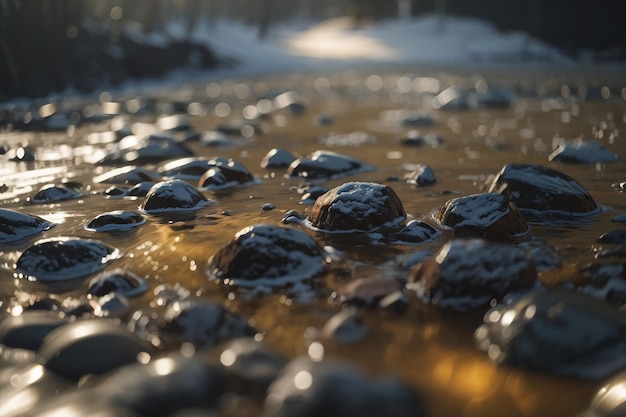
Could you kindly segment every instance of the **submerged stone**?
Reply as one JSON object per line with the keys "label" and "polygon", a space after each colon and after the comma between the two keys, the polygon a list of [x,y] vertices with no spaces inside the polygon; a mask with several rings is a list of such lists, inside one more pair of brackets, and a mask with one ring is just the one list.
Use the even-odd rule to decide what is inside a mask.
{"label": "submerged stone", "polygon": [[405,181],[409,184],[415,185],[417,187],[432,185],[436,183],[437,179],[435,174],[433,170],[427,165],[419,164],[414,171],[405,175]]}
{"label": "submerged stone", "polygon": [[276,380],[269,388],[264,407],[264,417],[298,417],[345,416],[378,417],[383,416],[406,417],[420,417],[424,415],[419,395],[407,385],[392,377],[376,380],[365,375],[360,371],[342,362],[328,360],[314,362],[307,358],[300,357],[291,361]]}
{"label": "submerged stone", "polygon": [[448,200],[434,215],[435,220],[444,226],[452,228],[457,236],[472,236],[490,239],[500,239],[525,235],[530,229],[522,215],[515,206],[511,204],[505,195],[494,193],[482,193]]}
{"label": "submerged stone", "polygon": [[415,292],[422,301],[457,311],[465,311],[486,306],[494,299],[499,301],[508,293],[533,287],[536,281],[536,268],[525,256],[524,250],[514,245],[499,244],[480,239],[473,239],[455,239],[445,244],[441,249],[426,260],[416,265],[411,271],[407,287]]}
{"label": "submerged stone", "polygon": [[344,309],[331,317],[324,325],[321,330],[320,335],[323,338],[339,344],[351,344],[359,342],[367,335],[369,328],[363,321],[356,309]]}
{"label": "submerged stone", "polygon": [[169,136],[160,134],[152,134],[144,136],[139,136],[133,135],[127,136],[114,145],[109,153],[95,164],[99,165],[107,165],[140,164],[161,161],[178,157],[191,156],[193,152]]}
{"label": "submerged stone", "polygon": [[607,163],[616,162],[618,159],[618,155],[611,151],[599,143],[587,141],[574,141],[559,145],[557,149],[547,158],[551,161],[557,161],[567,163],[579,163],[584,164]]}
{"label": "submerged stone", "polygon": [[191,343],[197,347],[205,348],[214,346],[224,341],[241,337],[251,337],[260,332],[250,325],[248,320],[211,301],[188,297],[184,299],[175,301],[167,306],[164,316],[164,321],[161,327],[161,336],[166,340],[166,344],[180,344],[186,342]]}
{"label": "submerged stone", "polygon": [[185,181],[176,179],[156,183],[148,192],[140,208],[147,213],[153,214],[177,211],[187,211],[196,210],[212,203],[212,201],[207,199],[203,194],[194,187]]}
{"label": "submerged stone", "polygon": [[280,372],[287,362],[286,359],[269,349],[267,344],[248,337],[235,339],[226,343],[221,350],[219,360],[226,374],[229,390],[243,395],[264,396],[269,386],[278,376]]}
{"label": "submerged stone", "polygon": [[124,269],[114,269],[114,270],[102,272],[90,281],[87,293],[92,296],[101,297],[111,293],[117,293],[127,297],[133,297],[138,296],[148,291],[150,287],[148,281],[140,277],[131,271]]}
{"label": "submerged stone", "polygon": [[626,370],[622,370],[613,376],[601,386],[595,394],[591,403],[587,409],[576,416],[580,417],[617,417],[626,415],[626,396],[623,389],[626,385]]}
{"label": "submerged stone", "polygon": [[394,278],[369,277],[367,278],[359,278],[341,287],[331,295],[331,299],[343,304],[372,307],[377,305],[380,300],[393,292],[401,289],[400,282]]}
{"label": "submerged stone", "polygon": [[432,105],[435,109],[448,110],[466,109],[470,107],[471,104],[469,92],[465,88],[457,86],[451,86],[442,91],[432,99]]}
{"label": "submerged stone", "polygon": [[0,208],[0,243],[7,243],[16,241],[45,231],[55,226],[55,224],[37,216],[24,213],[14,210]]}
{"label": "submerged stone", "polygon": [[88,223],[85,227],[86,230],[96,232],[125,231],[144,224],[146,221],[141,214],[133,211],[116,210],[98,215]]}
{"label": "submerged stone", "polygon": [[260,165],[263,168],[271,169],[274,168],[286,168],[297,159],[292,153],[284,149],[274,148],[267,153],[264,157]]}
{"label": "submerged stone", "polygon": [[131,198],[135,197],[137,198],[141,197],[145,197],[149,191],[154,185],[154,183],[149,181],[145,181],[136,184],[132,187],[126,192],[125,197],[129,197]]}
{"label": "submerged stone", "polygon": [[135,185],[146,181],[151,182],[158,181],[162,178],[158,173],[150,171],[138,166],[127,166],[108,171],[93,178],[94,183],[101,183],[122,184]]}
{"label": "submerged stone", "polygon": [[171,353],[151,360],[148,364],[133,363],[116,370],[104,378],[101,383],[94,387],[95,395],[108,404],[119,406],[129,409],[141,416],[173,416],[177,411],[191,408],[200,409],[212,408],[216,407],[220,398],[224,392],[224,379],[222,375],[216,368],[209,365],[198,356],[186,357],[178,353]]}
{"label": "submerged stone", "polygon": [[56,281],[69,280],[84,277],[103,269],[107,263],[120,257],[119,251],[97,240],[85,239],[70,237],[63,237],[37,241],[23,252],[16,262],[15,267],[16,271],[26,277],[35,279],[39,281]]}
{"label": "submerged stone", "polygon": [[363,232],[372,231],[382,228],[397,228],[406,221],[407,215],[399,198],[393,189],[388,186],[374,183],[356,182],[350,182],[334,188],[317,198],[308,217],[308,222],[313,229],[331,233]]}
{"label": "submerged stone", "polygon": [[39,362],[47,369],[65,378],[76,381],[88,374],[103,374],[124,365],[136,362],[138,355],[143,352],[151,352],[150,346],[124,328],[110,321],[102,319],[82,319],[62,326],[48,334],[38,352]]}
{"label": "submerged stone", "polygon": [[535,291],[508,305],[498,306],[485,313],[484,322],[475,332],[475,338],[479,348],[487,352],[491,360],[500,363],[568,376],[587,378],[602,378],[626,366],[626,316],[617,309],[603,301],[576,292],[547,292]]}
{"label": "submerged stone", "polygon": [[217,280],[224,284],[250,288],[264,286],[272,288],[279,288],[287,285],[310,280],[322,273],[326,265],[326,254],[313,238],[304,232],[291,228],[287,228],[266,224],[258,224],[238,231],[233,240],[223,247],[213,256],[209,260],[207,271],[209,278]]}
{"label": "submerged stone", "polygon": [[58,314],[46,311],[26,311],[17,316],[10,315],[0,321],[0,345],[9,347],[37,351],[41,345],[45,336],[57,328],[68,323],[66,319],[61,318]]}
{"label": "submerged stone", "polygon": [[50,184],[41,188],[29,201],[33,204],[44,204],[54,202],[80,198],[84,195],[77,189],[62,185],[58,186]]}
{"label": "submerged stone", "polygon": [[597,243],[612,244],[626,244],[626,230],[620,229],[617,230],[613,230],[603,234],[597,239]]}
{"label": "submerged stone", "polygon": [[601,209],[584,187],[572,178],[554,169],[539,165],[525,164],[506,164],[495,177],[486,184],[486,191],[499,193],[504,195],[522,211],[529,211],[536,215],[544,215],[555,214],[563,216],[585,216],[597,214]]}
{"label": "submerged stone", "polygon": [[199,180],[198,185],[201,188],[216,191],[238,186],[251,184],[255,182],[254,176],[248,170],[244,165],[233,160],[225,160],[213,161],[213,166],[204,173]]}
{"label": "submerged stone", "polygon": [[307,180],[327,179],[331,179],[374,170],[374,167],[370,165],[351,157],[333,152],[322,150],[318,150],[304,158],[300,158],[292,162],[287,171],[288,175],[295,177],[301,177]]}
{"label": "submerged stone", "polygon": [[194,182],[199,180],[206,171],[216,164],[216,161],[220,160],[223,158],[207,159],[205,158],[189,157],[174,160],[163,165],[158,169],[164,179],[180,179]]}

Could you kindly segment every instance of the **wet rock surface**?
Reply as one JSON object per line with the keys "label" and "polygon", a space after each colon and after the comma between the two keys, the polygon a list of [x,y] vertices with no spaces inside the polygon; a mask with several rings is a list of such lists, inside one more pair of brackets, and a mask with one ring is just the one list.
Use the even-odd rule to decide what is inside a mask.
{"label": "wet rock surface", "polygon": [[61,185],[56,185],[50,184],[42,188],[31,198],[30,202],[33,204],[45,204],[60,201],[76,199],[82,197],[82,193],[78,190],[72,187]]}
{"label": "wet rock surface", "polygon": [[561,172],[551,168],[539,165],[521,164],[508,164],[487,184],[486,191],[491,192],[497,192],[507,196],[520,210],[528,210],[541,217],[543,213],[567,216],[585,216],[599,213],[600,208],[589,193],[582,185],[572,178]]}
{"label": "wet rock surface", "polygon": [[[54,223],[53,229],[31,218],[9,227],[13,214],[6,216],[7,239],[0,252],[0,416],[11,406],[22,415],[193,416],[266,417],[270,415],[448,415],[574,416],[586,407],[599,386],[598,375],[622,370],[620,341],[609,336],[618,316],[597,313],[594,302],[622,314],[626,303],[625,252],[618,225],[623,206],[624,107],[621,81],[606,88],[563,81],[562,74],[551,78],[533,77],[530,71],[503,84],[503,92],[476,72],[468,76],[353,73],[287,76],[278,83],[270,79],[212,81],[156,96],[102,90],[97,99],[78,97],[12,104],[8,112],[0,109],[0,197],[3,207]],[[527,234],[502,233],[507,244],[481,240],[475,248],[444,222],[434,222],[433,215],[449,201],[469,199],[463,218],[481,228],[509,209],[495,203],[510,199],[533,227]],[[128,213],[130,221],[146,218],[141,227],[97,234],[101,244],[118,250],[102,257],[89,244],[65,251],[43,250],[35,257],[46,281],[14,268],[22,255],[32,250],[34,238],[87,240],[97,235],[84,227],[94,218],[104,227],[117,222],[112,212]],[[569,290],[594,301],[576,304],[581,312],[571,315],[568,299],[546,304],[544,318],[535,326],[524,314],[493,313],[484,324],[482,314],[499,301],[501,309],[513,308],[529,291]],[[567,137],[591,137],[619,158],[615,162],[571,163],[548,158]],[[346,174],[357,184],[372,184],[339,201],[351,210],[334,214],[341,227],[310,228],[313,211],[321,223],[332,203],[314,204],[320,196],[342,185]],[[47,336],[84,321],[107,323],[63,332],[63,345],[46,353],[46,363],[58,358],[59,371],[45,368],[39,354]],[[29,204],[34,194],[48,183],[83,192],[81,198]],[[463,109],[434,109],[432,98],[452,85],[462,89]],[[486,178],[514,161],[519,173],[500,181],[485,200],[476,196]],[[305,352],[313,368],[299,368],[282,388],[276,388],[288,361]],[[180,184],[156,196],[151,211],[145,198],[155,183],[172,180]],[[490,324],[487,352],[476,349],[474,331]],[[217,203],[209,208],[197,193],[201,177],[213,168],[204,195]],[[387,209],[389,194],[366,191],[391,187],[402,205],[396,211]],[[403,381],[388,385],[371,379],[386,373],[399,374]],[[515,352],[516,363],[491,361],[500,350]],[[290,167],[298,155],[309,155],[301,173]],[[332,116],[332,125],[313,121],[320,113]],[[382,226],[367,217],[369,212],[381,214]],[[287,77],[299,91],[284,90]],[[318,366],[331,376],[319,382]],[[272,159],[271,148],[288,152]],[[414,401],[418,392],[426,412]],[[311,153],[321,145],[330,150]],[[110,324],[123,331],[113,335]]]}
{"label": "wet rock surface", "polygon": [[103,213],[97,216],[88,223],[85,227],[86,230],[97,232],[126,231],[144,224],[146,221],[140,213],[129,211],[116,210],[111,212]]}
{"label": "wet rock surface", "polygon": [[48,221],[43,218],[14,210],[6,209],[0,209],[0,243],[7,243],[12,242],[26,238],[48,230],[54,226],[54,223]]}
{"label": "wet rock surface", "polygon": [[536,268],[525,256],[524,251],[516,246],[494,243],[481,239],[455,239],[447,243],[436,253],[423,262],[416,265],[410,272],[408,288],[416,293],[422,301],[436,305],[440,307],[458,311],[465,311],[489,305],[492,299],[500,300],[510,292],[532,288],[536,280]]}
{"label": "wet rock surface", "polygon": [[189,211],[196,210],[212,203],[212,202],[193,186],[181,180],[170,180],[157,183],[148,191],[140,208],[147,213],[154,214],[181,211]]}
{"label": "wet rock surface", "polygon": [[584,141],[575,141],[561,144],[548,158],[551,161],[556,161],[566,163],[579,163],[583,164],[606,163],[616,162],[619,156],[602,145],[596,142]]}
{"label": "wet rock surface", "polygon": [[361,231],[372,231],[384,227],[394,227],[405,221],[407,217],[401,201],[391,187],[385,185],[370,183],[349,182],[333,189],[317,198],[309,216],[308,221],[313,228],[331,233],[336,232],[343,233]]}
{"label": "wet rock surface", "polygon": [[364,172],[371,171],[375,168],[368,164],[346,155],[324,150],[318,150],[309,155],[305,158],[300,158],[293,161],[289,167],[287,172],[290,176],[297,177],[301,177],[307,180],[315,180],[337,178]]}
{"label": "wet rock surface", "polygon": [[398,381],[393,379],[372,380],[366,377],[359,371],[340,363],[313,362],[307,358],[297,358],[288,364],[278,379],[270,386],[264,408],[264,415],[275,417],[282,416],[304,417],[324,415],[350,415],[354,413],[363,416],[393,415],[400,416],[424,416],[419,396],[409,388]]}
{"label": "wet rock surface", "polygon": [[478,347],[487,352],[492,360],[520,367],[540,370],[557,374],[589,378],[602,378],[625,366],[626,360],[624,353],[624,334],[626,322],[623,314],[611,306],[587,296],[572,292],[534,292],[508,305],[496,307],[485,314],[485,324],[478,328],[475,335]]}
{"label": "wet rock surface", "polygon": [[447,201],[437,212],[434,217],[441,225],[452,228],[457,236],[472,236],[493,239],[502,239],[510,237],[521,236],[529,232],[529,227],[521,213],[509,201],[505,195],[494,193],[485,193],[451,199]]}
{"label": "wet rock surface", "polygon": [[21,276],[33,278],[40,281],[54,281],[69,280],[84,277],[99,271],[105,267],[107,263],[119,257],[119,251],[97,240],[73,238],[62,238],[48,239],[36,242],[22,253],[16,262],[15,269]]}
{"label": "wet rock surface", "polygon": [[262,286],[273,288],[281,288],[291,284],[310,280],[321,274],[325,268],[326,260],[326,254],[316,241],[305,233],[296,229],[265,224],[259,224],[241,230],[237,233],[232,241],[222,248],[209,260],[206,272],[209,278],[217,280],[223,284],[250,288]]}

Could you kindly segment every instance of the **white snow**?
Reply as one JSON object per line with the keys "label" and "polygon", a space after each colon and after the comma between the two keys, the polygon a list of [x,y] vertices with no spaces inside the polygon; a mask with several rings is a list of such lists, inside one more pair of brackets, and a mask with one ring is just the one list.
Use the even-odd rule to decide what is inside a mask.
{"label": "white snow", "polygon": [[336,69],[370,63],[405,64],[454,64],[463,65],[511,63],[518,64],[538,63],[565,64],[571,61],[558,50],[522,32],[500,32],[488,23],[477,19],[447,16],[442,26],[436,15],[425,15],[411,19],[396,19],[356,26],[350,18],[335,18],[303,28],[301,23],[285,24],[275,27],[266,41],[258,41],[256,29],[228,21],[221,21],[211,28],[201,28],[192,36],[195,40],[206,44],[221,56],[229,57],[238,63],[234,72],[245,74],[303,70],[323,70]]}

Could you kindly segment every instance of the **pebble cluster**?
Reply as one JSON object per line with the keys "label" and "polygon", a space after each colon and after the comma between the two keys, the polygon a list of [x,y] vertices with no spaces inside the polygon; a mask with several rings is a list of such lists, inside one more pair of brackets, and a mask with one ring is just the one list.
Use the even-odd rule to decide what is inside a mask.
{"label": "pebble cluster", "polygon": [[[128,416],[181,416],[210,415],[281,417],[348,416],[427,416],[424,393],[400,377],[372,375],[343,360],[326,356],[326,348],[356,346],[371,335],[367,316],[400,317],[408,311],[460,317],[477,313],[483,318],[474,331],[475,348],[495,364],[544,373],[598,381],[616,374],[598,394],[588,410],[601,417],[623,412],[625,401],[615,401],[605,394],[622,386],[626,364],[626,267],[614,257],[623,257],[626,233],[619,228],[597,237],[597,263],[564,266],[560,251],[533,233],[535,228],[548,228],[555,218],[574,222],[604,214],[606,209],[577,180],[561,171],[563,164],[619,164],[619,155],[592,141],[561,142],[543,164],[509,163],[476,186],[476,193],[446,192],[446,202],[429,213],[413,213],[395,189],[399,183],[425,198],[441,180],[436,162],[407,165],[405,176],[387,177],[374,165],[344,153],[321,148],[302,156],[283,148],[272,148],[257,164],[265,174],[258,175],[235,157],[198,157],[192,146],[201,146],[216,151],[247,146],[269,115],[302,117],[308,105],[297,92],[289,91],[267,96],[246,111],[254,116],[199,133],[188,114],[203,114],[202,103],[175,103],[152,123],[132,121],[125,115],[96,119],[111,129],[91,134],[84,140],[104,146],[105,154],[93,158],[99,170],[89,185],[63,179],[34,190],[23,210],[0,208],[0,246],[16,256],[7,268],[17,285],[40,284],[51,294],[72,293],[66,297],[24,297],[12,300],[0,321],[0,382],[0,417],[69,415]],[[237,232],[214,253],[205,253],[199,266],[204,284],[219,289],[214,292],[190,289],[176,281],[160,283],[114,264],[127,255],[105,241],[140,231],[154,221],[182,234],[198,223],[231,216],[220,197],[275,179],[299,184],[289,189],[293,203],[278,222],[251,223]],[[247,302],[274,297],[289,305],[300,299],[323,299],[332,312],[303,336],[305,353],[285,357],[263,341],[274,329],[264,328],[228,303],[240,297]],[[137,200],[137,210],[109,210],[87,220],[80,231],[94,238],[50,235],[57,223],[29,213],[31,208],[73,204],[94,196],[106,202]],[[516,101],[513,93],[494,85],[474,91],[452,85],[431,96],[430,108],[442,112],[478,109],[507,109]],[[380,123],[412,128],[395,143],[409,149],[445,147],[440,135],[423,135],[414,129],[438,124],[431,116],[409,112],[382,114]],[[395,252],[411,256],[386,259],[377,275],[359,276],[360,261],[343,256],[356,246],[370,248],[373,257]],[[316,142],[326,148],[375,145],[378,139],[370,133],[326,134]],[[33,163],[40,155],[15,148],[14,163]],[[136,114],[160,113],[153,103],[136,98]],[[335,116],[321,114],[313,122],[321,126],[334,125]],[[258,211],[273,212],[277,205],[258,202]],[[359,181],[359,176],[375,173],[380,180]],[[615,194],[624,192],[624,183],[615,183]],[[616,213],[613,222],[624,223],[623,214]]]}

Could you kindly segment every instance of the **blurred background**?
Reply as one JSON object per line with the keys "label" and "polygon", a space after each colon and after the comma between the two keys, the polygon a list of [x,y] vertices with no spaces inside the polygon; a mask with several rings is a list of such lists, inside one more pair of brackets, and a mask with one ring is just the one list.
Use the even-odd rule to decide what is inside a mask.
{"label": "blurred background", "polygon": [[[20,96],[32,97],[70,87],[86,91],[101,83],[118,83],[124,79],[157,76],[183,64],[209,69],[221,64],[208,46],[185,41],[185,33],[192,34],[199,27],[210,28],[220,21],[233,21],[254,29],[259,39],[267,38],[273,27],[286,22],[319,22],[342,15],[354,19],[355,25],[392,19],[407,19],[432,13],[442,18],[440,30],[445,30],[445,16],[480,18],[502,31],[522,31],[556,47],[573,58],[593,50],[594,61],[617,61],[623,59],[626,51],[626,33],[622,28],[622,17],[618,0],[507,0],[396,0],[85,0],[0,0],[0,93],[0,100]],[[163,38],[171,37],[173,22],[179,28],[177,36],[164,43]],[[156,35],[162,37],[160,42],[154,41]],[[146,35],[138,39],[137,34]]]}

